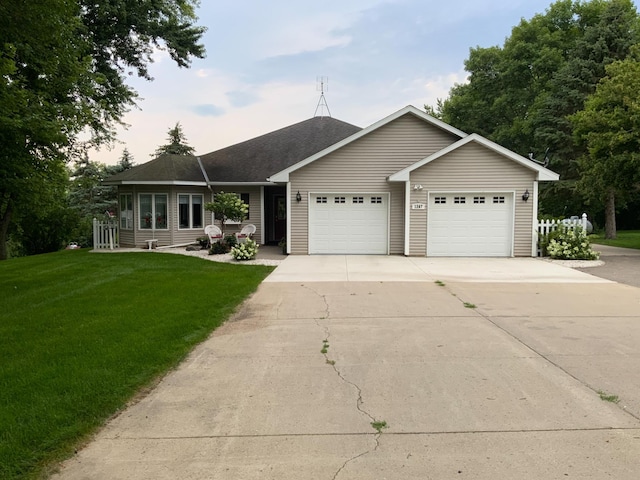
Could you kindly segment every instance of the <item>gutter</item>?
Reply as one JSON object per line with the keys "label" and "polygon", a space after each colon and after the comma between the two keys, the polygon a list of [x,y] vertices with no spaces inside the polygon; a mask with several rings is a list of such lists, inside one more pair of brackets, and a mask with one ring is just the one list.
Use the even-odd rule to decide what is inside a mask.
{"label": "gutter", "polygon": [[210,181],[201,161],[200,157],[198,155],[197,160],[198,164],[200,168],[206,183],[207,188],[212,192],[213,192],[212,188],[210,184]]}

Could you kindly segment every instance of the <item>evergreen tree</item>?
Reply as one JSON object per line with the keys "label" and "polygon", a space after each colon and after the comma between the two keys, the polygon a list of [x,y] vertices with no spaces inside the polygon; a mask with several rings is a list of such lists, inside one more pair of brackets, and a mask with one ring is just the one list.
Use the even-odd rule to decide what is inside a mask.
{"label": "evergreen tree", "polygon": [[188,155],[192,155],[196,149],[188,145],[185,135],[179,122],[177,122],[175,126],[169,130],[167,140],[169,143],[158,147],[152,156],[156,157],[165,154]]}

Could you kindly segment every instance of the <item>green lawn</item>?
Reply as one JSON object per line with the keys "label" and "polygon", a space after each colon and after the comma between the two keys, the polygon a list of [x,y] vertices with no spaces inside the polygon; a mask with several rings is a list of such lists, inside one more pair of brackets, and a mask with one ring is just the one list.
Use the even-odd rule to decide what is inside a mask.
{"label": "green lawn", "polygon": [[601,233],[589,236],[591,243],[627,248],[640,249],[640,230],[630,230],[626,231],[617,231],[617,239],[611,240],[604,239],[604,233]]}
{"label": "green lawn", "polygon": [[179,255],[139,253],[101,254],[78,250],[9,260],[0,263],[0,479],[37,478],[52,465],[73,452],[75,446],[121,408],[134,394],[180,362],[192,348],[224,321],[274,268],[270,267],[223,264]]}

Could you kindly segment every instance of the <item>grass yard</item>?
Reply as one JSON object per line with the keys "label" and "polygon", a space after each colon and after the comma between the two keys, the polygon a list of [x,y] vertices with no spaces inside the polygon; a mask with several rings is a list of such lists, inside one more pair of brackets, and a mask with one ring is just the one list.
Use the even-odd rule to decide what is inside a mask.
{"label": "grass yard", "polygon": [[599,244],[627,248],[640,249],[640,230],[630,230],[626,231],[617,231],[617,239],[611,240],[604,239],[604,233],[601,233],[589,236],[590,242],[594,244]]}
{"label": "grass yard", "polygon": [[134,394],[180,362],[193,347],[224,321],[274,268],[270,267],[223,264],[180,255],[139,253],[98,254],[81,249],[0,262],[0,479],[39,478],[53,465],[73,452],[74,448],[121,408]]}

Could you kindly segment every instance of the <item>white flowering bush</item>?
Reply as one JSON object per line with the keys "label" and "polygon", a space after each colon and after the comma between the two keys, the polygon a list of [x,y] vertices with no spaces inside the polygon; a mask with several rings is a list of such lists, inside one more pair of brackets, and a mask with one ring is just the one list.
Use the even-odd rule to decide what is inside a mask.
{"label": "white flowering bush", "polygon": [[599,253],[592,250],[586,234],[581,228],[570,228],[561,224],[554,233],[547,246],[547,252],[551,258],[555,259],[570,260],[595,260],[599,258]]}
{"label": "white flowering bush", "polygon": [[255,259],[258,252],[258,244],[251,239],[247,239],[247,241],[236,246],[232,247],[230,252],[233,258],[238,261],[243,261]]}

